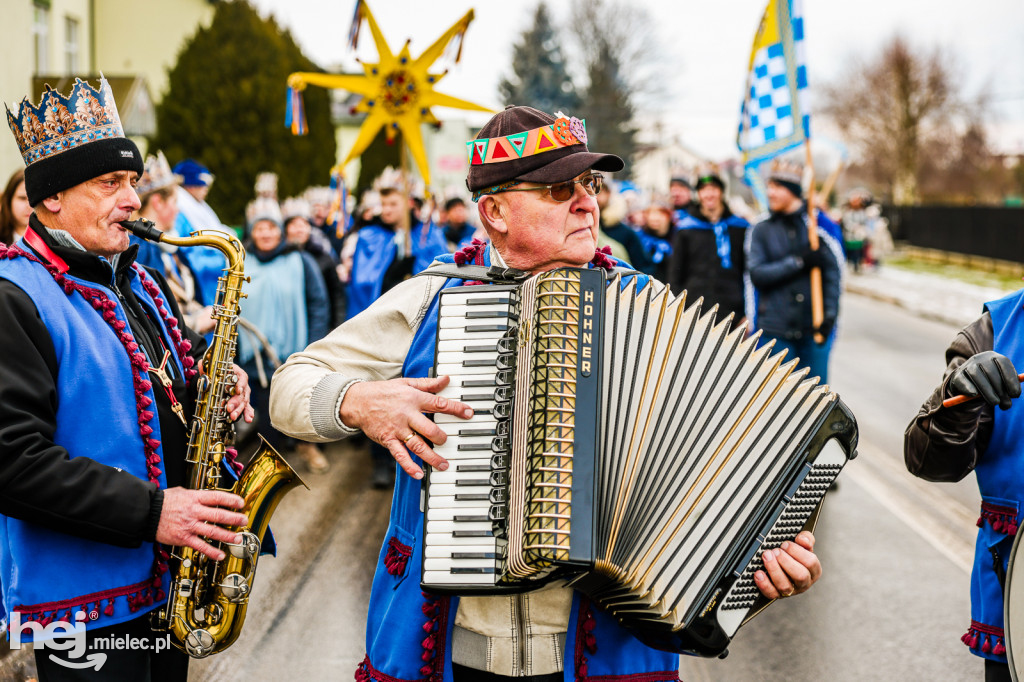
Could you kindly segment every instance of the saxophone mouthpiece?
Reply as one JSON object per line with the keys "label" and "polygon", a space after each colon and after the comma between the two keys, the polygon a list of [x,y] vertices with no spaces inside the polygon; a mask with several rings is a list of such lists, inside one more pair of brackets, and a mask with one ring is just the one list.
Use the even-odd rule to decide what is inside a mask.
{"label": "saxophone mouthpiece", "polygon": [[135,235],[140,238],[155,242],[161,241],[164,233],[151,221],[141,218],[139,220],[131,221],[122,221],[120,224]]}

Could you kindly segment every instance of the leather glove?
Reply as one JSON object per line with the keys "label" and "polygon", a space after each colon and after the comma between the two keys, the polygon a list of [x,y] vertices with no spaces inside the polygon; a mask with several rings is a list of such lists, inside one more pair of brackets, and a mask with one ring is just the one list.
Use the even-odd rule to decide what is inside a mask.
{"label": "leather glove", "polygon": [[819,327],[815,328],[815,333],[820,333],[823,338],[827,341],[835,326],[835,319],[825,318]]}
{"label": "leather glove", "polygon": [[948,386],[953,395],[979,396],[992,407],[998,405],[1003,411],[1011,406],[1011,399],[1021,396],[1021,383],[1017,376],[1017,372],[1009,358],[994,351],[985,351],[971,357],[957,369],[949,379]]}
{"label": "leather glove", "polygon": [[800,256],[804,265],[804,269],[808,271],[814,268],[824,269],[829,262],[828,257],[821,248],[815,250],[809,249],[805,250]]}

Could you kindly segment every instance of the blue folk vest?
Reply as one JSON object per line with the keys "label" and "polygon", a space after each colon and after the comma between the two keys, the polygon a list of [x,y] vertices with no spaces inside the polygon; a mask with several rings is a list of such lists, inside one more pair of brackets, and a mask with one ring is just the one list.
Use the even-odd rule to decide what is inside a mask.
{"label": "blue folk vest", "polygon": [[[396,482],[386,539],[380,552],[371,592],[366,634],[368,655],[356,670],[356,680],[363,682],[400,682],[425,679],[435,682],[452,681],[451,647],[452,631],[458,606],[458,597],[439,597],[420,590],[423,517],[420,507],[420,482],[406,475],[398,475]],[[592,605],[585,596],[577,592],[573,600],[564,655],[564,682],[590,679],[655,682],[678,680],[678,655],[646,647],[609,616]],[[404,377],[425,377],[433,366],[439,296],[435,297],[415,336],[403,369]],[[463,279],[448,279],[443,288],[463,285]],[[453,264],[453,257],[447,254],[436,260]],[[483,264],[490,266],[489,250]],[[413,454],[417,465],[423,463]]]}
{"label": "blue folk vest", "polygon": [[[1024,405],[1016,400],[1009,410],[994,409],[993,431],[987,448],[975,469],[982,501],[971,582],[971,627],[962,639],[975,654],[992,660],[1006,661],[1003,627],[1003,589],[993,563],[998,561],[1005,575],[1011,547],[1021,519],[1021,504],[1024,499],[1024,469],[1020,463],[1024,450],[1019,435],[1024,432]],[[1009,358],[1016,367],[1024,367],[1024,344],[1021,339],[1024,328],[1024,289],[984,305],[991,317],[994,337],[993,349]]]}
{"label": "blue folk vest", "polygon": [[[81,292],[67,293],[41,265],[22,256],[9,260],[0,260],[0,277],[13,282],[33,300],[53,342],[58,365],[55,443],[68,451],[70,458],[87,457],[146,481],[153,480],[145,448],[156,440],[155,454],[162,460],[160,427],[155,408],[145,409],[156,401],[151,385],[137,395],[133,389],[133,366],[122,340]],[[167,573],[155,566],[156,547],[151,543],[129,549],[75,537],[37,525],[29,519],[17,519],[0,515],[0,580],[6,613],[20,612],[22,622],[35,621],[45,625],[57,619],[72,622],[80,609],[87,613],[86,627],[103,627],[134,619],[164,602],[169,582]],[[180,373],[184,374],[181,359],[155,302],[142,284],[143,271],[135,265],[130,275],[133,294],[159,324],[165,347],[169,348]],[[110,290],[65,274],[65,279],[100,293],[103,301],[110,301],[117,320],[130,335],[126,313]],[[161,469],[155,478],[161,489],[166,488],[166,479]],[[31,639],[27,629],[21,638]]]}

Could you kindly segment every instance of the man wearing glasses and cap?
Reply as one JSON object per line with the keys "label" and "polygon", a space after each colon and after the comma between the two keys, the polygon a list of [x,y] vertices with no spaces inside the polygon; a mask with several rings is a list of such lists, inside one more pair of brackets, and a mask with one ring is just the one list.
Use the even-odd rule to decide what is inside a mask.
{"label": "man wearing glasses and cap", "polygon": [[[375,572],[367,624],[367,655],[355,674],[357,680],[533,680],[547,682],[602,676],[649,681],[678,680],[678,656],[647,647],[579,593],[556,582],[536,591],[510,595],[455,598],[421,592],[420,536],[424,525],[420,502],[421,460],[444,472],[449,464],[431,449],[447,439],[426,413],[472,417],[469,405],[437,395],[449,382],[449,377],[427,378],[434,364],[438,295],[442,288],[465,285],[461,277],[422,276],[400,283],[364,312],[290,359],[278,370],[272,383],[271,415],[274,426],[295,437],[316,441],[337,440],[360,431],[389,449],[407,475],[397,477],[389,527]],[[599,218],[596,196],[603,184],[599,171],[621,171],[624,162],[616,156],[588,151],[585,126],[581,120],[516,105],[494,116],[469,145],[471,163],[467,182],[490,242],[476,244],[446,258],[448,271],[465,265],[496,266],[534,273],[561,267],[615,267],[619,265],[596,248]],[[808,533],[805,547],[795,546],[770,564],[771,579],[761,573],[757,583],[769,598],[805,591],[821,573]]]}

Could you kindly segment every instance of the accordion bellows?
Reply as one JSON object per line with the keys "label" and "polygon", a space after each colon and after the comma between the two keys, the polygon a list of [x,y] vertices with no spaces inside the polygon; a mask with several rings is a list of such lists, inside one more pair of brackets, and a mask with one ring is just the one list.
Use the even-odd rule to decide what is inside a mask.
{"label": "accordion bellows", "polygon": [[519,285],[460,287],[441,293],[436,374],[453,376],[443,395],[468,401],[477,411],[471,421],[436,415],[450,440],[434,449],[452,463],[448,472],[429,471],[425,481],[424,590],[470,594],[529,590],[549,580],[565,578],[655,647],[708,655],[720,654],[741,624],[765,603],[753,581],[763,550],[775,548],[812,524],[826,490],[856,449],[856,421],[837,395],[779,353],[725,320],[654,281],[638,288],[636,278],[606,280],[604,270],[562,269],[534,276]]}

